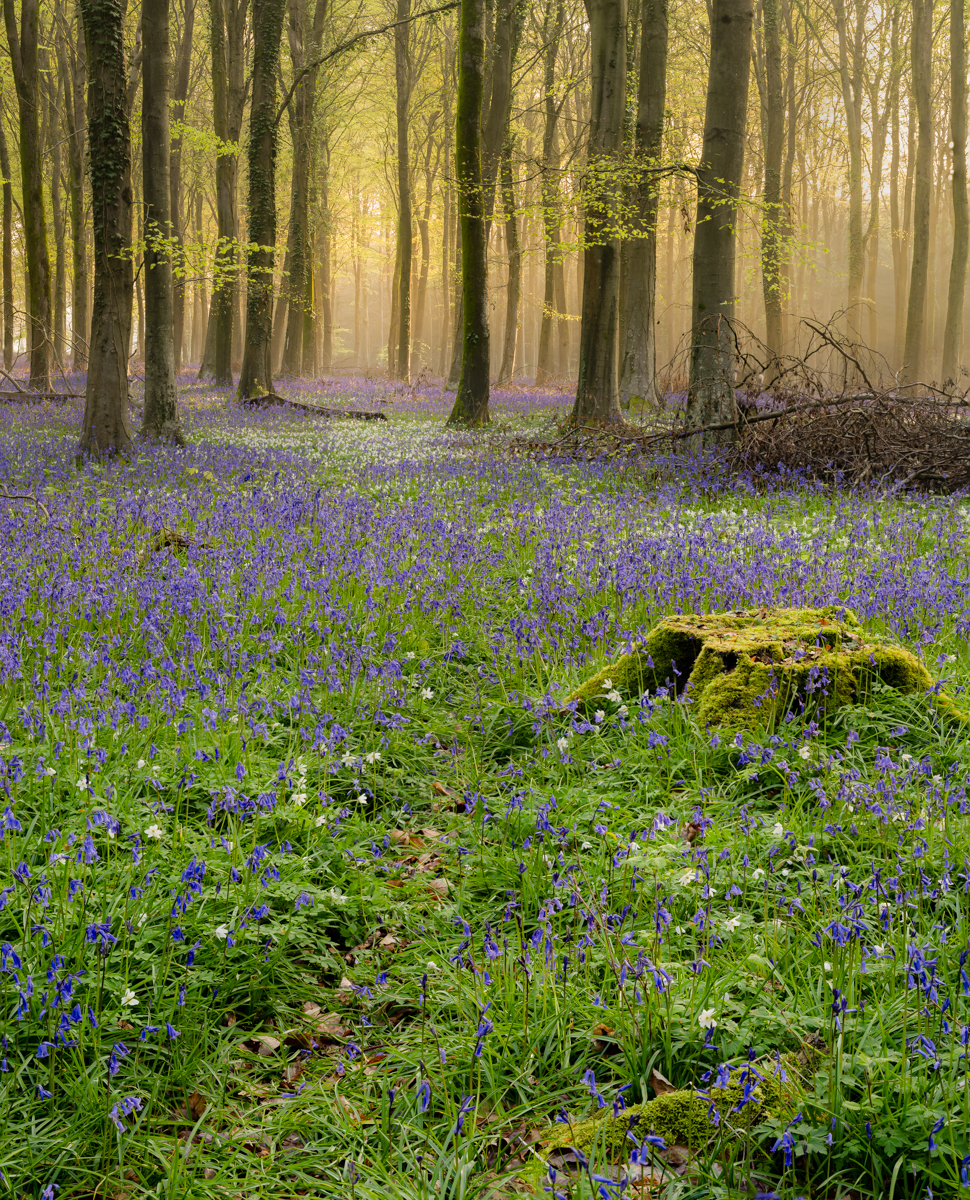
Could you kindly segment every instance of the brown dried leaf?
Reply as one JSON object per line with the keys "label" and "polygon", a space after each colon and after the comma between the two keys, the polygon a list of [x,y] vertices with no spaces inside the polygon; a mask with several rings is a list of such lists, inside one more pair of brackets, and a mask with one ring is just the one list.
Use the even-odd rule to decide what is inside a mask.
{"label": "brown dried leaf", "polygon": [[441,901],[447,896],[450,890],[450,885],[447,879],[441,878],[438,878],[428,881],[427,886]]}
{"label": "brown dried leaf", "polygon": [[268,1034],[258,1034],[253,1040],[256,1044],[257,1053],[263,1057],[272,1057],[281,1046],[280,1040]]}
{"label": "brown dried leaf", "polygon": [[303,1013],[312,1019],[318,1017],[322,1010],[320,1006],[311,1001],[306,1001],[302,1006]]}
{"label": "brown dried leaf", "polygon": [[205,1113],[207,1106],[207,1100],[198,1090],[194,1090],[188,1100],[188,1107],[192,1116],[197,1120]]}
{"label": "brown dried leaf", "polygon": [[652,1068],[647,1085],[652,1088],[658,1096],[677,1090],[675,1086],[661,1073],[656,1068]]}

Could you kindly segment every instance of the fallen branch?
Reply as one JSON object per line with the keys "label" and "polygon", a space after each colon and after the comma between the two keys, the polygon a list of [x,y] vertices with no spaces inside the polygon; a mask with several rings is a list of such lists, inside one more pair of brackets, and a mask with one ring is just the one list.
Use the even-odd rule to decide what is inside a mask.
{"label": "fallen branch", "polygon": [[335,418],[370,421],[387,421],[387,417],[384,413],[372,410],[340,409],[331,408],[285,397],[275,393],[265,393],[259,396],[253,397],[243,402],[255,407],[270,404],[275,404],[292,407],[314,415]]}
{"label": "fallen branch", "polygon": [[3,390],[0,394],[0,402],[47,403],[65,403],[70,400],[81,398],[78,393],[62,393],[48,392],[38,393],[21,390],[17,391]]}
{"label": "fallen branch", "polygon": [[34,504],[41,511],[48,522],[51,520],[50,512],[41,502],[31,495],[27,494],[12,494],[4,488],[0,492],[0,500],[15,502],[26,502]]}

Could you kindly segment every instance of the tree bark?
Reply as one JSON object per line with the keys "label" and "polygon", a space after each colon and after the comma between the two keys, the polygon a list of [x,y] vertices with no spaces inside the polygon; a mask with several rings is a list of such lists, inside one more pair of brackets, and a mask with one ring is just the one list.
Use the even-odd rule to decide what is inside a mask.
{"label": "tree bark", "polygon": [[130,254],[133,201],[131,178],[131,149],[124,37],[126,0],[79,0],[86,42],[89,85],[87,105],[95,268],[91,342],[84,417],[78,455],[99,457],[125,451],[132,441],[128,410],[128,361],[131,333],[133,267]]}
{"label": "tree bark", "polygon": [[563,0],[556,0],[556,6],[547,10],[543,28],[543,106],[542,181],[541,188],[544,241],[544,286],[536,368],[536,385],[549,383],[554,376],[552,335],[554,314],[556,309],[555,267],[560,255],[560,245],[557,128],[561,104],[555,97],[555,66],[565,15]]}
{"label": "tree bark", "polygon": [[933,156],[932,97],[932,31],[933,0],[913,0],[913,24],[911,40],[913,94],[916,108],[918,132],[914,178],[912,258],[902,376],[906,383],[919,381],[923,373],[925,313],[928,278]]}
{"label": "tree bark", "polygon": [[171,117],[176,124],[176,131],[171,140],[170,161],[170,201],[169,208],[176,270],[173,276],[173,331],[175,372],[182,367],[185,318],[184,228],[182,202],[181,173],[182,136],[181,127],[188,95],[196,0],[185,0],[182,32],[175,58],[174,86],[172,94]]}
{"label": "tree bark", "polygon": [[[764,100],[764,182],[762,228],[762,282],[766,322],[766,345],[774,361],[783,352],[784,331],[783,324],[782,262],[784,256],[782,190],[782,168],[785,122],[785,98],[782,79],[781,18],[781,0],[763,0],[763,27],[765,91]],[[768,369],[764,383],[769,384],[775,376],[775,364],[773,360]]]}
{"label": "tree bark", "polygon": [[178,416],[175,347],[175,308],[173,291],[170,156],[169,83],[170,55],[169,0],[142,0],[142,37],[150,49],[143,62],[142,130],[143,220],[145,235],[145,395],[142,437],[161,438],[182,445],[185,441]]}
{"label": "tree bark", "polygon": [[572,419],[577,424],[617,425],[623,422],[618,389],[618,361],[620,244],[617,236],[619,187],[618,168],[623,151],[623,124],[626,94],[626,0],[585,0],[590,30],[591,77],[588,163],[583,188],[584,212],[584,265],[579,377]]}
{"label": "tree bark", "polygon": [[199,372],[199,378],[211,377],[215,384],[232,385],[233,340],[238,288],[237,267],[238,263],[236,198],[239,144],[247,88],[245,78],[245,40],[249,0],[210,0],[210,45],[212,62],[213,126],[220,143],[217,151],[215,177],[216,185],[217,245],[215,253],[213,285],[205,351]]}
{"label": "tree bark", "polygon": [[486,222],[482,180],[481,131],[485,59],[485,0],[461,0],[460,9],[458,89],[456,108],[456,174],[462,242],[462,362],[457,394],[448,422],[449,426],[482,427],[489,423],[489,328],[488,323]]}
{"label": "tree bark", "polygon": [[[692,427],[734,421],[737,413],[734,386],[735,348],[733,321],[735,310],[736,215],[744,162],[744,148],[753,18],[751,0],[712,0],[711,44],[702,159],[698,173],[698,193],[693,260],[692,327],[686,421]],[[730,429],[701,437],[702,445],[732,441],[737,431]]]}
{"label": "tree bark", "polygon": [[5,370],[10,371],[13,365],[14,304],[13,295],[12,234],[13,199],[9,157],[3,122],[3,113],[0,107],[0,172],[3,178],[2,191],[2,251],[0,255],[2,263],[3,362]]}
{"label": "tree bark", "polygon": [[3,0],[4,18],[19,110],[23,232],[27,263],[28,289],[28,317],[30,356],[30,388],[42,392],[50,392],[52,349],[52,286],[47,236],[43,173],[45,156],[39,128],[40,97],[39,30],[39,0],[21,0],[19,30],[16,18],[15,0]]}
{"label": "tree bark", "polygon": [[[640,174],[630,189],[628,208],[633,214],[636,236],[624,241],[621,250],[624,258],[621,303],[624,320],[622,334],[619,391],[621,408],[628,409],[633,401],[652,405],[659,400],[656,372],[656,302],[658,189],[650,175]],[[634,153],[639,167],[658,165],[661,155],[664,125],[668,36],[668,0],[643,0],[641,15],[641,33],[637,115],[634,133]]]}
{"label": "tree bark", "polygon": [[846,330],[850,340],[855,343],[861,342],[861,312],[865,262],[865,240],[863,232],[863,77],[865,58],[865,27],[862,14],[858,14],[850,48],[844,0],[834,0],[839,51],[839,77],[845,111],[849,166],[848,185],[848,236]]}
{"label": "tree bark", "polygon": [[56,40],[59,71],[64,81],[64,106],[66,143],[70,180],[70,216],[72,247],[72,361],[75,371],[85,369],[88,357],[88,271],[85,220],[85,125],[86,109],[84,93],[86,78],[86,55],[83,32],[79,30],[76,42],[68,43],[67,31],[70,27],[58,6],[58,19],[61,25],[61,35]]}
{"label": "tree bark", "polygon": [[952,165],[951,185],[953,210],[953,244],[949,278],[947,310],[941,375],[944,380],[956,380],[960,366],[963,333],[964,299],[967,274],[968,250],[970,246],[970,215],[967,191],[967,60],[965,14],[962,0],[955,0],[950,7],[950,63],[951,85],[950,110],[951,119]]}
{"label": "tree bark", "polygon": [[505,218],[505,235],[508,260],[508,274],[502,359],[496,382],[500,384],[510,384],[514,379],[521,287],[521,254],[515,205],[514,178],[512,163],[512,143],[508,140],[503,150],[501,166],[502,202]]}
{"label": "tree bark", "polygon": [[253,43],[252,97],[247,158],[249,173],[249,205],[246,333],[238,392],[239,400],[252,399],[272,391],[272,375],[270,367],[272,312],[272,284],[277,221],[275,189],[275,173],[277,150],[276,83],[285,6],[284,0],[253,0]]}
{"label": "tree bark", "polygon": [[[411,81],[410,55],[409,50],[410,24],[398,24],[394,32],[397,137],[398,210],[397,233],[398,248],[396,277],[397,285],[397,320],[395,344],[391,347],[393,359],[389,358],[389,374],[393,378],[407,382],[410,376],[411,310],[411,280],[413,251],[412,228],[412,208],[409,157],[409,112]],[[407,22],[410,12],[410,0],[397,0],[397,22]]]}

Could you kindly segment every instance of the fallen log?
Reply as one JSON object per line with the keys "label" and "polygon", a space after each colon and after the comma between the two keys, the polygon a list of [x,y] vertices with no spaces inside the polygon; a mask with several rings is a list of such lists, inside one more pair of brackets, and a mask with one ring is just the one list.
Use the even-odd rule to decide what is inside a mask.
{"label": "fallen log", "polygon": [[287,406],[318,416],[370,421],[387,421],[387,416],[383,412],[372,410],[344,409],[335,409],[282,396],[276,393],[265,393],[265,394],[247,399],[243,402],[255,408],[271,404]]}
{"label": "fallen log", "polygon": [[47,403],[65,403],[70,400],[83,398],[79,393],[38,392],[3,390],[0,393],[0,402]]}

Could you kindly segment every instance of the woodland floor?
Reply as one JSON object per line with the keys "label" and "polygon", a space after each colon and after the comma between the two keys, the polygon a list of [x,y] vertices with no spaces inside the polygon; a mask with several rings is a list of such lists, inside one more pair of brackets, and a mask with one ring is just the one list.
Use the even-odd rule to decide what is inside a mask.
{"label": "woodland floor", "polygon": [[[923,700],[887,692],[820,723],[800,716],[760,739],[721,737],[696,725],[688,703],[664,695],[607,697],[587,719],[558,701],[668,612],[840,603],[916,652],[957,699],[970,679],[970,505],[965,497],[913,498],[729,476],[714,462],[658,459],[576,462],[511,452],[510,441],[529,431],[554,434],[571,398],[554,392],[500,391],[492,431],[471,437],[443,430],[451,398],[432,388],[343,381],[279,389],[328,406],[380,407],[388,422],[324,421],[289,410],[244,411],[184,376],[186,451],[148,450],[108,466],[73,467],[81,406],[0,409],[0,485],[41,502],[0,500],[0,780],[6,792],[0,871],[1,1168],[11,1196],[437,1198],[501,1196],[890,1197],[958,1196],[967,1177],[970,899],[967,739]],[[809,1043],[824,1046],[797,1112],[745,1124],[722,1104],[721,1125],[690,1155],[651,1145],[646,1173],[603,1145],[543,1159],[549,1127],[651,1099],[658,1077],[717,1096],[727,1073]]]}

